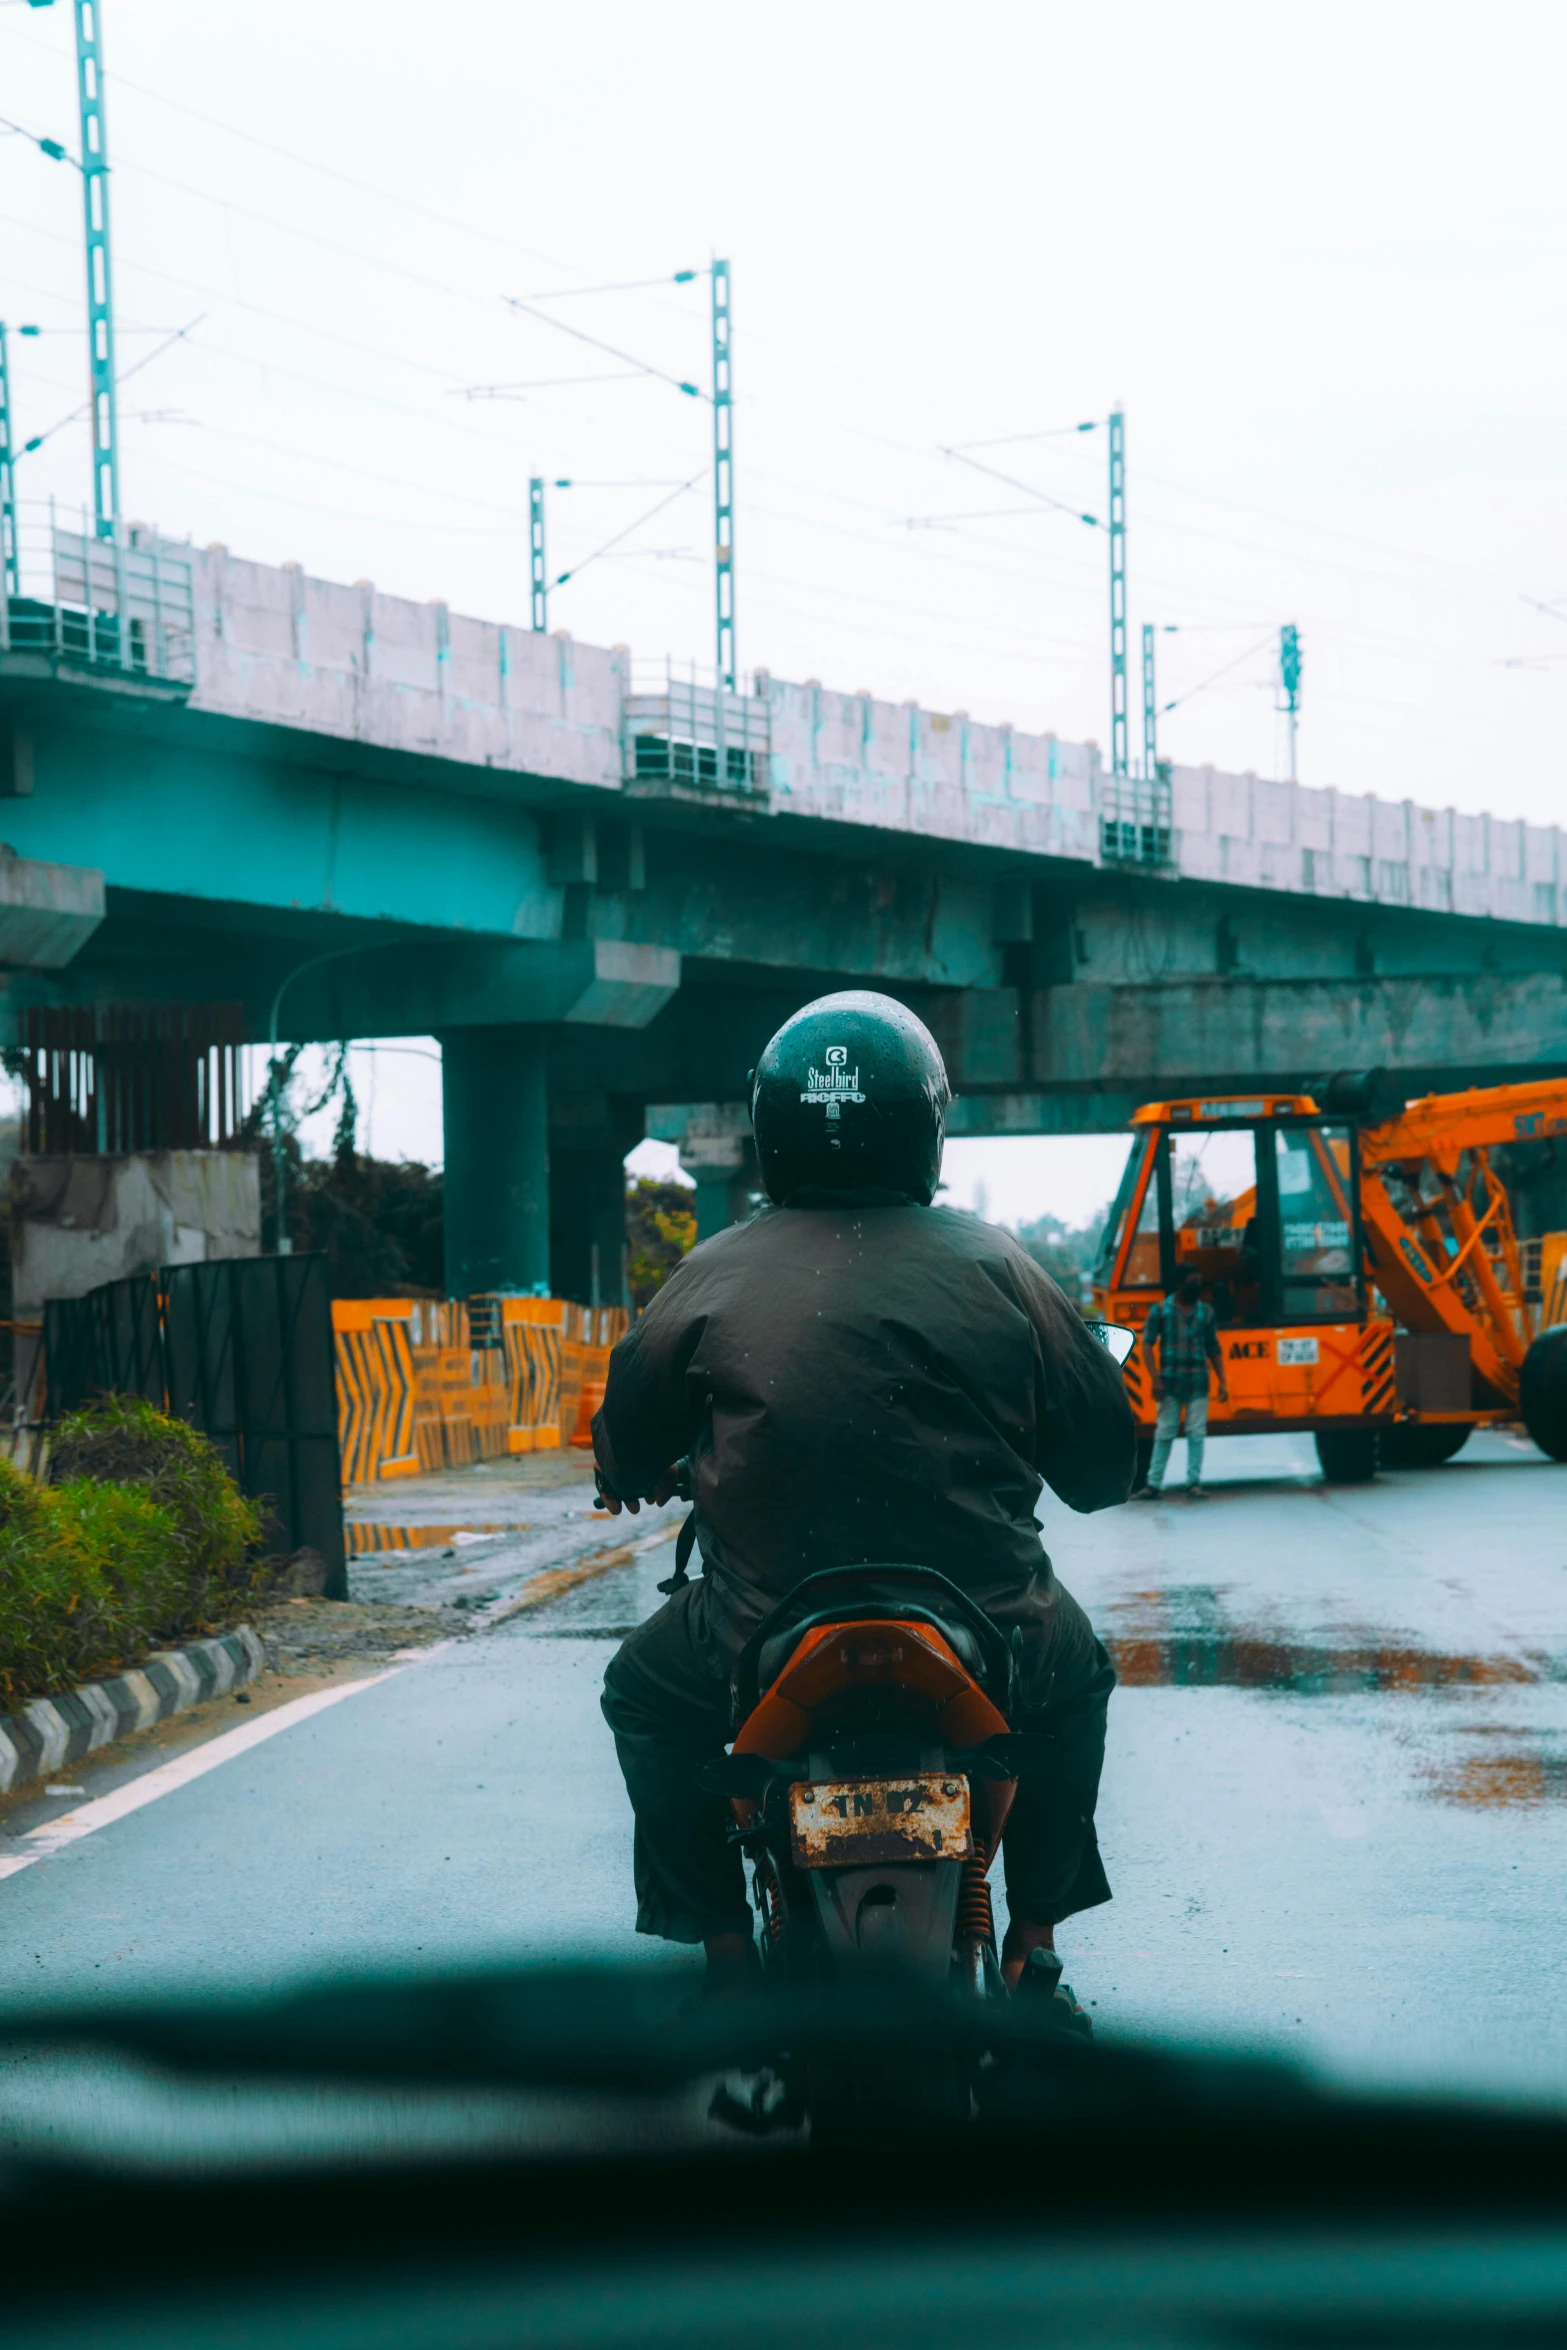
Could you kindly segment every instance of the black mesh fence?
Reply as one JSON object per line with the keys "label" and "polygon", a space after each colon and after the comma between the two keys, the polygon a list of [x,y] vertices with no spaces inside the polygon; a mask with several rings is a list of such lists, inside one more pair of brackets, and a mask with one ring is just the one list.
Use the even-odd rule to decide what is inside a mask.
{"label": "black mesh fence", "polygon": [[104,1286],[79,1300],[50,1302],[45,1314],[46,1392],[50,1419],[108,1393],[140,1395],[198,1427],[213,1442],[242,1491],[265,1505],[270,1549],[314,1548],[326,1560],[326,1595],[347,1597],[332,1323],[325,1258],[317,1255],[245,1258],[174,1267]]}
{"label": "black mesh fence", "polygon": [[77,1300],[48,1302],[44,1325],[49,1403],[52,1417],[106,1392],[140,1396],[165,1409],[167,1389],[159,1277],[147,1274],[104,1285]]}

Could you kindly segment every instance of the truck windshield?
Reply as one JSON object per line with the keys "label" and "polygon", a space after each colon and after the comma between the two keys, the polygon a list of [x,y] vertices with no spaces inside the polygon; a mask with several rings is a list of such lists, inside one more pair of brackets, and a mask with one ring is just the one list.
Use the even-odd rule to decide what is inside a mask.
{"label": "truck windshield", "polygon": [[1191,1271],[1200,1274],[1219,1323],[1256,1320],[1262,1309],[1261,1258],[1258,1246],[1256,1136],[1251,1129],[1217,1129],[1173,1134],[1169,1140],[1174,1278],[1178,1281]]}
{"label": "truck windshield", "polygon": [[1348,1127],[1324,1125],[1276,1130],[1274,1138],[1280,1221],[1281,1308],[1284,1321],[1359,1314],[1360,1299],[1354,1255],[1353,1222],[1350,1201],[1350,1136]]}
{"label": "truck windshield", "polygon": [[[1142,1173],[1156,1138],[1155,1129],[1146,1129],[1133,1137],[1115,1198],[1110,1209],[1093,1277],[1102,1285],[1110,1284]],[[1127,1279],[1130,1283],[1159,1281],[1156,1188],[1150,1185],[1143,1221],[1153,1213],[1154,1244],[1151,1269],[1140,1272],[1135,1264],[1128,1264]]]}

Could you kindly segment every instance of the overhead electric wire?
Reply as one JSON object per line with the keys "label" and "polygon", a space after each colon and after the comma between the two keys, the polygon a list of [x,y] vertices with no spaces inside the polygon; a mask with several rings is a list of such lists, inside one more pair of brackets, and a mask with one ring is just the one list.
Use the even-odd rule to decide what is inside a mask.
{"label": "overhead electric wire", "polygon": [[[229,136],[243,139],[253,145],[280,156],[302,168],[315,171],[330,179],[374,197],[379,201],[395,203],[410,212],[419,214],[455,231],[516,252],[526,250],[493,232],[436,211],[432,208],[418,203],[390,189],[376,187],[349,174],[249,132],[241,130],[235,125],[221,122],[198,109],[165,97],[161,93],[134,82],[127,77],[116,75],[117,85],[136,90],[141,96],[208,124]],[[1164,485],[1174,489],[1180,494],[1204,498],[1248,512],[1273,515],[1294,529],[1301,529],[1341,539],[1348,543],[1381,549],[1405,560],[1448,571],[1458,571],[1473,579],[1483,580],[1500,588],[1500,582],[1495,580],[1495,575],[1448,557],[1434,556],[1422,551],[1401,548],[1327,525],[1316,523],[1302,517],[1278,513],[1274,510],[1226,498],[1219,494],[1176,482],[1168,482]],[[256,359],[245,353],[225,349],[209,342],[202,349],[231,365],[235,364],[259,368],[267,372],[273,372],[303,384],[314,384],[340,397],[369,401],[378,406],[410,415],[421,414],[404,403],[398,403],[379,398],[374,394],[357,392],[348,386],[324,381],[298,370],[281,367],[274,361]],[[180,280],[165,272],[154,271],[147,265],[131,264],[132,267],[141,267],[148,276],[161,276],[171,283],[191,285],[194,290],[210,293],[212,300],[232,302],[235,307],[284,324],[298,327],[301,332],[312,333],[344,343],[347,347],[365,352],[369,355],[393,358],[405,365],[409,364],[403,352],[377,353],[373,346],[353,342],[347,337],[333,336],[303,320],[288,318],[287,314],[266,310],[260,305],[248,302],[239,297],[221,294],[216,290],[198,286],[196,281]],[[1329,631],[1346,642],[1370,644],[1380,642],[1444,659],[1454,657],[1485,661],[1487,666],[1496,666],[1495,656],[1465,655],[1455,647],[1451,651],[1425,643],[1416,646],[1415,641],[1397,636],[1389,632],[1345,626],[1340,622],[1319,621],[1314,624],[1315,632],[1320,634]],[[1408,593],[1439,600],[1453,592],[1450,588],[1394,578],[1389,581],[1386,575],[1348,565],[1336,566],[1351,575],[1382,581]],[[960,445],[951,452],[962,460],[962,453],[970,448],[1002,445],[1006,442],[1020,443],[1035,438],[1064,437],[1066,433],[1077,428],[1056,428],[1047,434],[995,436],[989,441]],[[622,287],[597,289],[588,287],[560,289],[561,296],[607,291],[652,290],[672,281],[661,279],[644,281],[626,281]],[[846,424],[840,418],[838,428],[847,432],[857,439],[871,440],[879,446],[912,454],[907,445],[890,440],[886,436],[866,433]],[[1074,511],[1061,501],[1050,499],[1049,494],[1038,491],[1032,484],[1018,483],[1018,487],[1032,500],[1035,507],[1054,506],[1067,513]],[[1257,552],[1282,552],[1293,558],[1321,561],[1321,558],[1307,557],[1297,548],[1270,550],[1257,542],[1238,539],[1230,542]],[[646,368],[644,364],[625,353],[626,361],[640,373],[652,373],[673,384],[676,379],[663,375],[663,371]],[[293,229],[289,223],[268,221],[266,216],[253,214],[248,216],[258,218],[289,233],[307,237],[310,232]],[[958,560],[945,549],[933,545],[922,550],[939,560],[950,561]],[[1193,530],[1194,526],[1165,517],[1161,526],[1176,530]],[[747,391],[749,397],[764,405],[779,405],[764,393]],[[471,436],[491,446],[498,445],[493,435],[474,431]],[[201,189],[194,192],[217,204],[223,204],[225,200]],[[32,41],[30,45],[53,56],[54,52],[45,42]],[[355,256],[378,267],[393,266],[375,261],[373,256]],[[757,337],[773,346],[776,340],[770,336],[764,337],[759,328]],[[556,325],[569,332],[562,321],[546,319],[542,322]],[[315,241],[333,250],[331,241],[316,237]],[[1139,478],[1158,480],[1162,477],[1148,475],[1140,470]],[[1222,543],[1222,534],[1204,533],[1199,534],[1216,538]],[[974,544],[985,544],[984,540],[971,533]],[[566,264],[551,260],[550,265],[564,269]],[[1178,592],[1190,596],[1189,584]],[[1528,655],[1519,658],[1521,665],[1529,662]],[[996,514],[994,518],[1008,518],[1004,511]],[[13,38],[26,39],[26,35],[14,34]],[[440,290],[451,292],[458,290],[447,287]],[[1008,542],[991,542],[1004,547]],[[842,373],[842,369],[835,364],[835,372]],[[483,300],[483,296],[466,298]],[[426,279],[420,282],[428,284],[433,282]],[[51,432],[63,427],[50,427]],[[343,252],[350,248],[336,247]],[[244,210],[230,205],[229,209]],[[153,174],[156,178],[168,176]],[[1193,693],[1203,689],[1193,688]],[[429,420],[421,416],[421,421]],[[1149,584],[1159,584],[1150,580]]]}
{"label": "overhead electric wire", "polygon": [[513,384],[479,385],[449,388],[448,397],[461,397],[469,401],[485,399],[490,400],[519,399],[529,391],[624,381],[639,380],[641,373],[640,369],[617,375],[596,375],[579,377],[540,379]]}
{"label": "overhead electric wire", "polygon": [[[216,287],[144,263],[117,246],[115,260],[116,271],[127,270],[196,292],[213,301],[243,309],[274,324],[284,325],[383,362],[391,361],[448,384],[451,370],[420,361],[391,346],[372,344],[249,300]],[[0,221],[66,246],[74,245],[77,240],[13,215],[0,214]]]}
{"label": "overhead electric wire", "polygon": [[157,452],[149,461],[175,477],[217,486],[235,497],[256,501],[266,506],[282,506],[374,528],[446,533],[450,535],[515,541],[527,529],[523,520],[506,527],[488,527],[444,520],[424,521],[406,514],[383,515],[325,504],[316,498],[294,496],[270,485],[236,482],[231,475],[216,475]]}
{"label": "overhead electric wire", "polygon": [[[204,322],[201,316],[185,327],[172,333],[155,349],[115,376],[116,390],[152,363],[177,343],[184,341]],[[34,453],[59,432],[89,413],[94,404],[91,396],[42,433],[25,440],[16,451],[17,457]]]}
{"label": "overhead electric wire", "polygon": [[328,392],[362,407],[374,407],[390,414],[408,417],[427,427],[438,424],[441,430],[458,433],[493,450],[510,448],[500,436],[464,423],[442,411],[422,409],[404,401],[311,374],[272,359],[230,349],[208,338],[195,347],[203,358],[211,358]]}
{"label": "overhead electric wire", "polygon": [[503,295],[502,300],[512,309],[604,353],[694,399],[709,398],[696,385],[673,376],[666,371],[565,322],[553,319],[523,298]]}
{"label": "overhead electric wire", "polygon": [[1139,465],[1138,479],[1188,496],[1285,523],[1290,528],[1317,532],[1321,535],[1339,538],[1374,552],[1392,554],[1424,566],[1437,565],[1467,573],[1471,577],[1489,582],[1501,594],[1507,589],[1500,576],[1458,559],[1375,539],[1303,516],[1240,499],[1163,476]]}
{"label": "overhead electric wire", "polygon": [[969,510],[953,514],[902,517],[902,527],[908,529],[940,530],[959,522],[1005,518],[1036,514],[1041,510],[1037,506],[1000,509]]}
{"label": "overhead electric wire", "polygon": [[361,268],[372,268],[445,296],[490,308],[494,296],[437,278],[400,262],[344,244],[339,240],[240,203],[227,195],[175,177],[137,160],[116,148],[115,172],[131,172],[183,194],[191,195],[240,217],[354,261]]}
{"label": "overhead electric wire", "polygon": [[1073,425],[1047,429],[1018,435],[1000,436],[955,445],[955,450],[962,451],[1000,446],[1019,445],[1023,443],[1087,433],[1099,429],[1102,419],[1091,419]]}
{"label": "overhead electric wire", "polygon": [[1161,715],[1169,714],[1212,686],[1272,643],[1271,635],[1263,638],[1223,665],[1200,683],[1161,705]]}
{"label": "overhead electric wire", "polygon": [[[385,203],[391,203],[444,227],[492,244],[550,267],[570,271],[570,265],[477,225],[437,211],[396,190],[369,182],[198,109],[139,83],[116,67],[114,78],[115,88],[128,90],[219,131]],[[52,45],[10,27],[0,27],[0,35],[33,47],[57,59],[58,53]]]}
{"label": "overhead electric wire", "polygon": [[[330,448],[296,448],[260,435],[239,431],[231,426],[216,425],[199,418],[185,420],[189,427],[221,440],[262,449],[285,458],[292,465],[320,466],[335,474],[351,475],[412,494],[424,494],[406,472],[386,473],[354,463]],[[468,494],[443,486],[432,494],[493,514],[506,512],[494,498]],[[513,518],[504,535],[527,531],[526,509],[511,509]]]}
{"label": "overhead electric wire", "polygon": [[1055,510],[1098,530],[1104,530],[1109,527],[1093,514],[1078,509],[1022,480],[984,464],[955,447],[941,446],[941,454],[999,481],[1034,499],[1041,505]]}
{"label": "overhead electric wire", "polygon": [[707,271],[682,270],[653,279],[585,287],[572,287],[534,292],[519,299],[526,301],[558,300],[660,289],[668,285],[693,282]]}
{"label": "overhead electric wire", "polygon": [[706,476],[708,469],[704,466],[698,473],[679,485],[644,514],[615,534],[569,570],[560,573],[554,582],[555,586],[562,586],[576,577],[592,563],[606,555],[639,528],[662,512],[678,498],[693,488]]}

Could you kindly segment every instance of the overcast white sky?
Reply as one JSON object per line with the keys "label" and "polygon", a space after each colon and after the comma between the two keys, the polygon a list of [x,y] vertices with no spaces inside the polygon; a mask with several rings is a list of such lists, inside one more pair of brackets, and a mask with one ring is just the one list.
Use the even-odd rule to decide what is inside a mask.
{"label": "overcast white sky", "polygon": [[[691,476],[697,484],[553,595],[551,623],[650,659],[711,659],[709,410],[501,300],[655,278],[726,255],[733,264],[741,662],[1102,741],[1107,697],[1104,537],[939,453],[957,443],[1074,508],[1103,512],[1104,435],[1057,431],[1126,406],[1132,623],[1157,622],[1165,753],[1270,773],[1283,758],[1273,673],[1279,623],[1298,623],[1305,657],[1301,768],[1305,780],[1551,821],[1561,816],[1567,624],[1531,604],[1567,599],[1567,428],[1559,98],[1567,68],[1567,11],[1552,0],[1378,0],[1287,10],[1218,0],[791,2],[575,0],[570,8],[422,0],[103,0],[122,372],[200,319],[123,390],[126,510],[179,534],[499,618],[526,620],[526,476],[572,477],[549,501],[551,570],[570,569]],[[83,373],[79,182],[20,137],[0,135],[0,316],[48,330],[12,347],[20,437],[46,429],[79,403]],[[638,362],[706,384],[706,279],[542,305]],[[70,12],[0,5],[0,114],[76,145]],[[438,1149],[417,1063],[379,1063],[377,1147]],[[19,469],[23,500],[85,495],[85,438],[69,426]],[[461,396],[494,384],[532,387],[501,401]]]}

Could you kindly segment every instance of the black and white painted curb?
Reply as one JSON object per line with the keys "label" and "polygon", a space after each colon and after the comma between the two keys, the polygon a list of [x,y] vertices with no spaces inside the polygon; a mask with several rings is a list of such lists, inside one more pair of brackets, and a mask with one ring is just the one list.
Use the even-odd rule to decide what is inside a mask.
{"label": "black and white painted curb", "polygon": [[265,1651],[259,1636],[247,1625],[230,1633],[153,1656],[142,1666],[99,1684],[84,1685],[64,1695],[34,1701],[18,1713],[0,1717],[0,1792],[7,1792],[40,1778],[133,1731],[144,1729],[213,1697],[227,1693],[254,1677],[265,1665]]}

